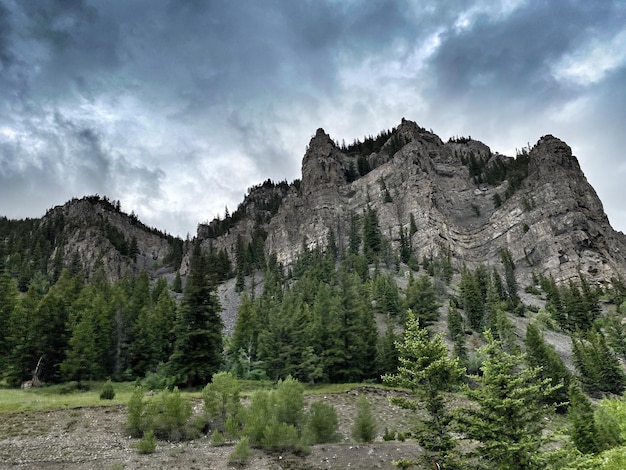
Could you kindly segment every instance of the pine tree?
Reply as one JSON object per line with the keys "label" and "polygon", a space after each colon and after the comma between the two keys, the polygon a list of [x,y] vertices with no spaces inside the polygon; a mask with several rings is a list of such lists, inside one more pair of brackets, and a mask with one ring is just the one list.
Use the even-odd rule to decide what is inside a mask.
{"label": "pine tree", "polygon": [[495,291],[499,300],[504,302],[506,299],[506,294],[504,286],[500,275],[494,266],[491,276],[491,286]]}
{"label": "pine tree", "polygon": [[235,256],[236,272],[236,291],[240,292],[244,289],[245,285],[246,263],[244,242],[243,241],[241,234],[238,234],[236,242]]}
{"label": "pine tree", "polygon": [[150,367],[153,369],[161,363],[165,363],[173,351],[175,321],[177,313],[177,306],[175,301],[167,290],[164,290],[159,296],[153,310],[151,321],[149,325],[150,336],[154,339],[156,346]]}
{"label": "pine tree", "polygon": [[544,416],[551,411],[549,406],[542,405],[554,390],[547,380],[541,380],[537,368],[523,368],[524,355],[506,353],[488,330],[485,334],[489,343],[478,351],[487,356],[481,367],[482,375],[471,377],[479,386],[473,390],[466,386],[466,394],[476,405],[461,409],[459,413],[459,425],[467,437],[478,442],[477,453],[488,464],[489,468],[500,469],[538,469],[544,467],[539,450],[543,442],[542,431],[545,424]]}
{"label": "pine tree", "polygon": [[376,422],[371,411],[371,405],[365,396],[361,395],[357,400],[356,405],[356,416],[355,416],[351,433],[354,440],[358,442],[363,442],[368,443],[374,440],[376,433]]}
{"label": "pine tree", "polygon": [[156,304],[161,294],[168,289],[168,285],[167,281],[165,277],[160,277],[154,286],[151,291],[151,301],[152,305]]}
{"label": "pine tree", "polygon": [[400,301],[397,284],[390,275],[385,275],[377,274],[374,279],[373,284],[373,295],[377,305],[377,310],[382,313],[388,315],[397,315],[400,311]]}
{"label": "pine tree", "polygon": [[328,254],[332,257],[333,263],[338,259],[339,253],[339,248],[337,245],[337,240],[334,229],[330,228],[327,237],[327,247],[326,249]]}
{"label": "pine tree", "polygon": [[427,462],[435,456],[443,463],[449,463],[452,457],[451,453],[455,445],[455,440],[451,434],[451,416],[446,408],[444,393],[451,390],[459,381],[464,371],[457,358],[452,359],[448,357],[448,351],[443,341],[443,335],[437,335],[430,341],[428,330],[420,326],[419,321],[415,314],[409,309],[403,341],[397,343],[400,363],[397,374],[383,376],[383,382],[389,386],[402,387],[410,389],[415,398],[391,397],[390,401],[400,407],[414,411],[425,409],[429,417],[419,421],[419,426],[413,431],[420,443],[428,452]]}
{"label": "pine tree", "polygon": [[231,352],[235,353],[241,350],[245,351],[249,358],[252,360],[256,359],[257,349],[258,344],[259,326],[257,322],[255,305],[252,299],[246,294],[242,294],[241,301],[238,311],[237,319],[236,319],[231,342]]}
{"label": "pine tree", "polygon": [[369,296],[359,289],[359,278],[354,274],[347,273],[342,271],[339,275],[339,289],[341,302],[339,306],[336,326],[337,330],[337,337],[334,349],[339,348],[342,352],[337,352],[335,368],[332,372],[331,381],[346,382],[353,382],[372,377],[375,371],[375,363],[377,339],[377,333]]}
{"label": "pine tree", "polygon": [[597,430],[595,425],[593,408],[589,400],[580,388],[579,384],[573,381],[568,388],[568,396],[570,405],[568,412],[568,417],[571,425],[570,432],[571,439],[578,450],[584,454],[591,453],[596,453],[599,451]]}
{"label": "pine tree", "polygon": [[356,214],[352,213],[350,217],[349,245],[349,253],[354,255],[358,255],[360,250],[361,243],[360,226],[360,220]]}
{"label": "pine tree", "polygon": [[497,339],[499,340],[502,347],[506,352],[513,353],[519,353],[519,347],[517,343],[517,336],[514,325],[505,311],[499,308],[496,312]]}
{"label": "pine tree", "polygon": [[622,393],[626,388],[626,376],[617,358],[607,345],[603,333],[592,329],[586,333],[580,332],[572,336],[574,363],[577,370],[580,383],[589,394],[596,395],[607,392],[618,394]]}
{"label": "pine tree", "polygon": [[180,271],[178,270],[177,269],[176,273],[172,286],[172,290],[177,293],[181,293],[183,292],[181,276],[180,275]]}
{"label": "pine tree", "polygon": [[567,396],[571,379],[571,375],[563,363],[559,355],[551,344],[547,343],[537,327],[534,323],[530,323],[527,327],[525,342],[526,346],[527,361],[529,366],[539,369],[539,379],[550,381],[550,385],[555,386],[559,385],[552,394],[546,397],[547,403],[556,405],[557,410],[564,412],[567,408],[568,396]]}
{"label": "pine tree", "polygon": [[390,374],[394,374],[396,371],[399,363],[398,361],[399,355],[395,344],[397,339],[396,335],[394,332],[392,323],[388,320],[385,335],[379,339],[377,360],[379,375]]}
{"label": "pine tree", "polygon": [[460,334],[465,334],[462,316],[456,307],[451,303],[448,307],[448,315],[447,320],[448,326],[449,338],[453,340]]}
{"label": "pine tree", "polygon": [[623,322],[623,317],[616,309],[608,313],[605,319],[605,329],[607,337],[607,343],[620,358],[626,359],[626,326]]}
{"label": "pine tree", "polygon": [[422,275],[416,281],[413,277],[412,272],[409,273],[409,281],[406,292],[405,309],[411,309],[419,320],[421,328],[423,328],[431,324],[437,320],[439,316],[439,309],[440,305],[436,302],[436,295],[432,283],[427,275]]}
{"label": "pine tree", "polygon": [[140,253],[138,246],[137,237],[133,236],[130,243],[129,248],[129,255],[135,262],[137,257]]}
{"label": "pine tree", "polygon": [[32,280],[29,289],[25,296],[10,309],[6,309],[8,300],[17,300],[17,289],[14,283],[0,285],[0,303],[4,304],[3,312],[9,311],[8,323],[5,330],[6,334],[0,341],[4,340],[8,346],[6,356],[0,355],[0,361],[6,357],[6,363],[3,367],[8,384],[12,386],[18,386],[25,381],[32,379],[32,372],[38,360],[34,353],[35,341],[33,335],[32,324],[39,303],[45,293],[38,289]]}
{"label": "pine tree", "polygon": [[10,341],[6,333],[9,329],[11,316],[14,316],[14,311],[18,304],[18,291],[15,282],[4,272],[0,272],[0,333],[0,360],[0,370],[4,370],[6,366],[5,359],[13,346]]}
{"label": "pine tree", "polygon": [[341,300],[334,289],[328,284],[323,283],[318,286],[312,309],[312,314],[313,318],[311,331],[312,340],[312,344],[317,346],[317,352],[321,359],[323,367],[323,375],[322,379],[329,381],[331,376],[340,364],[345,360],[346,352],[343,348],[343,342],[340,337],[339,332],[342,327],[340,315],[341,304]]}
{"label": "pine tree", "polygon": [[283,297],[282,304],[268,311],[268,319],[258,337],[258,347],[259,357],[265,364],[267,374],[274,380],[287,377],[290,373],[294,373],[300,376],[300,371],[298,367],[302,360],[302,355],[308,343],[305,333],[308,325],[305,310],[306,306],[298,296],[293,291],[286,291]]}
{"label": "pine tree", "polygon": [[378,217],[376,211],[368,207],[364,215],[363,230],[363,235],[364,253],[369,263],[374,263],[378,258],[378,256],[382,250],[383,245],[382,234],[379,226]]}
{"label": "pine tree", "polygon": [[513,306],[517,305],[519,303],[518,290],[517,282],[515,276],[515,265],[511,254],[508,249],[503,249],[500,254],[502,262],[504,266],[506,286],[509,300]]}
{"label": "pine tree", "polygon": [[240,385],[236,378],[231,374],[227,372],[214,373],[211,383],[207,384],[203,390],[204,411],[208,419],[213,422],[213,429],[218,429],[221,433],[225,432],[227,422],[229,418],[234,419],[238,419],[242,406],[240,402]]}
{"label": "pine tree", "polygon": [[417,227],[415,219],[413,213],[410,213],[409,235],[409,237],[412,237],[417,231]]}
{"label": "pine tree", "polygon": [[592,327],[594,318],[587,305],[578,287],[574,283],[570,281],[568,287],[563,289],[563,299],[565,311],[567,312],[567,326],[570,331],[574,331],[578,330],[587,331]]}
{"label": "pine tree", "polygon": [[52,286],[40,303],[34,316],[32,326],[34,342],[34,356],[40,357],[44,355],[43,381],[56,382],[63,380],[60,365],[64,360],[69,344],[69,332],[67,327],[69,323],[71,306],[78,296],[82,287],[81,279],[77,276],[71,276],[68,271],[64,270],[56,284]]}
{"label": "pine tree", "polygon": [[454,356],[458,358],[462,365],[466,365],[468,361],[468,350],[467,350],[465,334],[461,333],[455,336],[454,341]]}
{"label": "pine tree", "polygon": [[400,259],[403,263],[407,264],[410,259],[412,250],[411,247],[411,240],[409,235],[405,231],[404,227],[400,227]]}
{"label": "pine tree", "polygon": [[192,256],[190,272],[185,290],[183,301],[179,309],[175,327],[176,337],[173,352],[169,360],[168,369],[177,382],[189,386],[205,384],[209,381],[214,373],[218,371],[222,360],[222,334],[223,324],[219,314],[221,307],[216,291],[215,283],[210,274],[206,261],[200,252],[199,247],[196,247]]}
{"label": "pine tree", "polygon": [[453,353],[454,357],[457,357],[462,364],[466,364],[468,359],[468,354],[466,345],[465,330],[463,318],[461,314],[451,301],[448,310],[448,330],[450,339],[452,339],[454,343],[454,348]]}
{"label": "pine tree", "polygon": [[479,332],[483,330],[483,325],[484,305],[478,282],[473,274],[469,270],[464,269],[461,275],[461,280],[459,284],[459,299],[467,317],[470,327],[475,331]]}
{"label": "pine tree", "polygon": [[491,332],[499,336],[498,327],[498,319],[499,311],[503,310],[502,305],[503,303],[499,297],[495,283],[490,282],[487,289],[484,307],[484,328],[493,331]]}
{"label": "pine tree", "polygon": [[65,359],[60,367],[66,381],[76,380],[74,381],[89,380],[99,378],[96,373],[97,363],[97,354],[95,340],[96,331],[94,325],[93,319],[89,312],[85,312],[85,314],[77,316],[71,328],[71,336],[69,340],[69,348]]}

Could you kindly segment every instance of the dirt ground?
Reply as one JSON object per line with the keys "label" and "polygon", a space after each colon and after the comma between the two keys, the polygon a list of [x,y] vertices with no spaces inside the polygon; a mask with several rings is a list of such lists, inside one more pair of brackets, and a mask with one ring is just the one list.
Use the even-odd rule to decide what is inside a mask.
{"label": "dirt ground", "polygon": [[[233,449],[233,445],[213,446],[208,435],[188,442],[171,443],[159,441],[155,453],[141,456],[135,448],[137,441],[124,433],[123,429],[126,418],[126,407],[120,406],[82,408],[49,412],[28,412],[0,415],[0,469],[198,469],[229,469],[228,458]],[[317,470],[338,469],[396,469],[390,461],[402,458],[418,458],[421,449],[415,442],[383,441],[382,435],[386,427],[395,430],[408,430],[411,418],[407,411],[388,404],[387,392],[372,388],[362,388],[343,393],[307,397],[308,401],[323,400],[334,405],[339,417],[339,431],[343,438],[341,443],[312,446],[309,453],[303,456],[285,455],[270,455],[254,449],[245,469],[255,470],[304,469]],[[359,394],[365,394],[372,405],[372,410],[378,423],[378,436],[373,444],[356,444],[350,438],[351,428],[355,412],[355,402]]]}

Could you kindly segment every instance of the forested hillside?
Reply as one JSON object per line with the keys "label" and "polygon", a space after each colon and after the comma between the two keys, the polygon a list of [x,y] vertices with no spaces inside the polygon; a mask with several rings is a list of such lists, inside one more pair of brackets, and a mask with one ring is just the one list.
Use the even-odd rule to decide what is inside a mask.
{"label": "forested hillside", "polygon": [[[3,386],[13,387],[73,382],[76,388],[89,381],[135,382],[153,390],[198,389],[208,385],[219,372],[235,380],[282,383],[286,380],[309,384],[364,383],[399,387],[410,396],[395,397],[395,404],[417,415],[418,426],[406,430],[428,457],[446,464],[445,468],[464,468],[464,464],[498,463],[495,468],[541,468],[549,463],[542,455],[548,436],[557,442],[551,459],[570,462],[623,445],[626,435],[616,417],[599,410],[617,404],[626,387],[626,287],[621,274],[626,268],[617,250],[624,238],[612,230],[567,145],[550,136],[512,160],[492,153],[484,144],[460,137],[444,144],[431,132],[404,120],[400,127],[346,146],[334,143],[319,129],[303,159],[303,180],[291,184],[268,181],[252,188],[236,211],[199,228],[197,237],[186,242],[144,225],[108,199],[93,195],[50,210],[42,219],[0,220],[0,371]],[[555,183],[539,172],[547,167],[574,199],[565,209],[551,200]],[[300,422],[278,422],[275,429],[287,430],[295,440],[305,439]],[[565,422],[564,438],[545,424],[553,420]],[[223,309],[224,289],[233,301]],[[240,431],[248,425],[243,419],[234,426]],[[234,326],[225,331],[225,318]]]}

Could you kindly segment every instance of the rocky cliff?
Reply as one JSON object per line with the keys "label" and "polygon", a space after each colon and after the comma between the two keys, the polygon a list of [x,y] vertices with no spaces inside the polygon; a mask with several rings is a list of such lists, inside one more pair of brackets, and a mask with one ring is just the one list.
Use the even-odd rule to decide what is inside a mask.
{"label": "rocky cliff", "polygon": [[96,196],[89,196],[79,200],[75,199],[63,205],[49,210],[39,223],[43,232],[47,234],[52,244],[48,267],[49,275],[55,269],[64,268],[83,271],[89,278],[98,266],[102,267],[107,278],[111,281],[146,270],[156,276],[173,273],[177,257],[179,262],[183,252],[182,240],[167,235],[155,229],[151,229],[140,222],[134,214],[126,214],[107,199]]}
{"label": "rocky cliff", "polygon": [[265,255],[274,254],[284,266],[291,265],[305,246],[325,248],[332,232],[341,251],[347,249],[351,220],[370,210],[376,211],[381,232],[398,251],[403,233],[409,233],[413,253],[420,259],[448,252],[456,266],[499,263],[501,251],[505,249],[511,253],[519,280],[528,280],[533,272],[551,275],[559,282],[574,278],[581,272],[594,281],[604,282],[615,276],[626,276],[626,236],[612,229],[594,189],[590,186],[569,146],[551,135],[543,136],[534,147],[523,150],[514,158],[492,153],[487,145],[469,138],[453,139],[445,143],[436,135],[404,118],[400,125],[370,146],[339,146],[320,128],[312,138],[302,161],[302,180],[289,185],[268,182],[251,190],[235,216],[198,228],[198,239],[206,249],[225,249],[235,261],[238,237],[248,243],[261,237]]}
{"label": "rocky cliff", "polygon": [[[271,254],[285,267],[292,265],[304,248],[326,248],[331,239],[340,253],[349,249],[350,231],[361,230],[367,213],[375,212],[380,231],[395,258],[405,243],[418,261],[446,254],[459,270],[464,264],[471,268],[481,263],[498,265],[503,249],[511,253],[520,285],[528,285],[533,273],[553,276],[558,283],[584,275],[594,282],[606,282],[619,275],[626,279],[626,235],[612,229],[594,189],[588,183],[568,145],[552,135],[543,136],[532,148],[523,148],[515,158],[493,153],[487,145],[470,138],[456,138],[444,143],[437,135],[405,119],[396,128],[349,146],[339,146],[320,128],[312,137],[302,161],[302,178],[291,183],[267,181],[251,188],[235,212],[198,227],[197,240],[205,251],[226,252],[234,271],[242,257],[249,265],[247,273],[261,267]],[[143,225],[134,214],[124,214],[117,203],[92,195],[49,210],[43,218],[19,230],[33,232],[16,245],[30,246],[32,270],[41,265],[50,275],[65,267],[91,274],[101,264],[110,281],[146,269],[154,276],[172,276],[179,265],[183,275],[188,271],[190,251],[181,240]],[[6,262],[16,276],[25,263],[7,256]],[[17,244],[8,237],[4,241],[6,246]]]}

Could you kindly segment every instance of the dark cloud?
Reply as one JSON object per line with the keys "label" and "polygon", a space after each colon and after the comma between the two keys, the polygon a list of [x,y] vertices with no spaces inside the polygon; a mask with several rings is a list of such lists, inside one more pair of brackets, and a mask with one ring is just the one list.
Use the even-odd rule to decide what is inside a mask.
{"label": "dark cloud", "polygon": [[450,29],[442,38],[442,44],[431,65],[436,78],[435,88],[438,96],[444,99],[462,99],[489,100],[491,105],[502,103],[502,99],[525,103],[525,107],[533,107],[547,99],[551,101],[570,98],[572,91],[556,83],[550,67],[566,52],[579,44],[581,37],[586,41],[587,32],[603,26],[613,13],[610,9],[587,2],[531,2],[526,6],[518,9],[505,19],[495,20],[486,14],[479,15],[468,27],[458,30]]}
{"label": "dark cloud", "polygon": [[10,13],[8,9],[0,2],[0,72],[9,67],[13,60],[10,50],[9,39],[11,35],[11,30],[12,28],[9,17]]}
{"label": "dark cloud", "polygon": [[[235,209],[247,187],[269,178],[277,180],[299,178],[300,161],[309,138],[318,127],[325,127],[335,138],[348,140],[395,126],[403,115],[443,135],[472,134],[501,151],[518,148],[548,132],[561,136],[577,149],[584,169],[606,189],[602,199],[616,200],[615,173],[604,170],[622,161],[615,148],[624,148],[619,123],[624,122],[624,84],[620,31],[624,30],[626,7],[620,2],[471,1],[429,0],[418,2],[388,0],[266,1],[176,0],[0,2],[0,213],[39,215],[51,204],[87,194],[106,194],[153,225],[183,235],[228,206]],[[601,55],[605,42],[618,52],[610,60]],[[624,215],[612,222],[626,228]],[[612,210],[619,204],[608,202],[604,205]]]}

